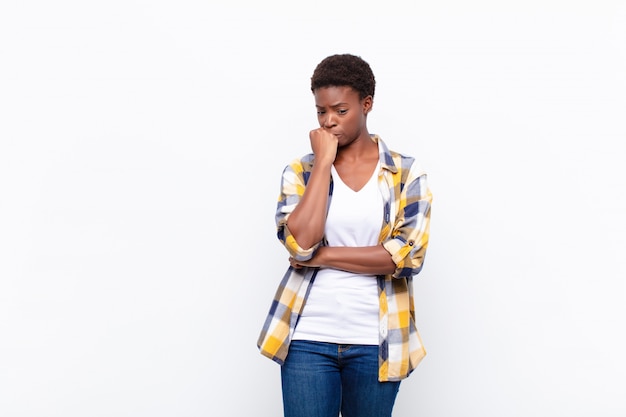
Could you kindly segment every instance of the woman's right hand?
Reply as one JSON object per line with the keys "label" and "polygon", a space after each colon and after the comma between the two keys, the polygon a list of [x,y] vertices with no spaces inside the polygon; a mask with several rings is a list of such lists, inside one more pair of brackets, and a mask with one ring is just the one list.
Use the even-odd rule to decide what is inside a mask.
{"label": "woman's right hand", "polygon": [[322,127],[310,131],[309,136],[312,150],[315,155],[316,160],[332,164],[336,157],[338,145],[338,138],[327,130]]}

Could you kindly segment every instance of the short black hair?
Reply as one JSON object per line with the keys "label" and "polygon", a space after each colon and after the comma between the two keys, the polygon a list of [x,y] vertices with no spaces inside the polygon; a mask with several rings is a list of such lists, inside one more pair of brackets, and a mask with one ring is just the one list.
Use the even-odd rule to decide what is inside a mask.
{"label": "short black hair", "polygon": [[347,54],[335,54],[327,57],[320,62],[315,69],[311,79],[311,90],[313,93],[316,89],[331,86],[341,87],[342,86],[347,86],[351,87],[359,93],[359,98],[362,99],[368,96],[374,96],[375,88],[375,77],[368,63],[358,56]]}

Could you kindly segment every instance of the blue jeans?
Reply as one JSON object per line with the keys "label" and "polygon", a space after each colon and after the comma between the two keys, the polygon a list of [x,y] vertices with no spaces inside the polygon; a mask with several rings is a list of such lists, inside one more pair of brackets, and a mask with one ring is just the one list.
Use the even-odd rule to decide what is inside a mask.
{"label": "blue jeans", "polygon": [[296,340],[291,342],[286,360],[281,369],[284,417],[338,417],[340,410],[342,417],[390,417],[401,382],[378,382],[378,346],[366,345],[342,345],[330,343]]}

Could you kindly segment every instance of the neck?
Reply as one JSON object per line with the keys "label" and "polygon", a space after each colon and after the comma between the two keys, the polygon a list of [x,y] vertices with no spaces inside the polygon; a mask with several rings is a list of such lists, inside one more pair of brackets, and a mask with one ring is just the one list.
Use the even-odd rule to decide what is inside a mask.
{"label": "neck", "polygon": [[339,149],[338,150],[335,162],[348,161],[356,161],[365,159],[378,158],[378,147],[367,131],[359,136],[359,138],[348,145]]}

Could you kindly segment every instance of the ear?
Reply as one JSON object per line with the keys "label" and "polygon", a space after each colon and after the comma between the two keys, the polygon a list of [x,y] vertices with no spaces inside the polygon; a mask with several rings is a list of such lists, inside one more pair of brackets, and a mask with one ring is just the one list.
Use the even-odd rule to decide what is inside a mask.
{"label": "ear", "polygon": [[373,98],[370,94],[363,99],[362,100],[362,105],[363,113],[366,115],[372,110],[373,106]]}

